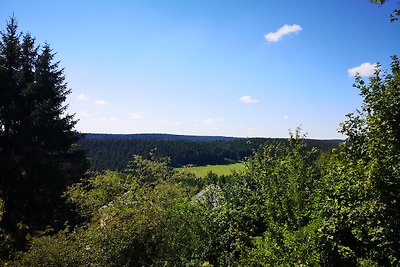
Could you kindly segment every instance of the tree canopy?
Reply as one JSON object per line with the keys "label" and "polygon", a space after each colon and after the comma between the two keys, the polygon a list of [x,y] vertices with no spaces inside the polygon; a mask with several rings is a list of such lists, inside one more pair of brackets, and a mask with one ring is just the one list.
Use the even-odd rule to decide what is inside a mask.
{"label": "tree canopy", "polygon": [[[400,9],[395,9],[391,15],[390,16],[390,20],[391,22],[399,20],[400,16]],[[369,0],[373,3],[374,3],[382,5],[386,3],[388,1],[386,0]]]}

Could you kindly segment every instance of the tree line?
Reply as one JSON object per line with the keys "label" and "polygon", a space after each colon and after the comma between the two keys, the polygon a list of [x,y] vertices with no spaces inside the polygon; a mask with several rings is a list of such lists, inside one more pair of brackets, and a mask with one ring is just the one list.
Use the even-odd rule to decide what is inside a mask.
{"label": "tree line", "polygon": [[[91,169],[96,171],[105,170],[123,170],[133,155],[139,155],[146,158],[152,151],[156,150],[157,156],[169,158],[170,166],[175,167],[180,167],[188,165],[194,165],[199,166],[204,165],[227,164],[240,161],[252,155],[254,151],[264,145],[276,142],[284,144],[288,144],[287,139],[281,138],[224,138],[221,140],[216,140],[209,138],[185,136],[183,141],[180,137],[165,135],[151,135],[151,139],[147,136],[114,135],[86,134],[78,142],[82,148],[86,150],[91,162]],[[306,139],[308,146],[317,148],[321,151],[326,151],[337,146],[343,140],[318,140]]]}

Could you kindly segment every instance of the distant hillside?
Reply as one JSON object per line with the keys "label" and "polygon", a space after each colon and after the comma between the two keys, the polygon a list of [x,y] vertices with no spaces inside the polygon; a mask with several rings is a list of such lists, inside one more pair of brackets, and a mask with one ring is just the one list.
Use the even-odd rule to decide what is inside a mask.
{"label": "distant hillside", "polygon": [[194,141],[205,142],[225,140],[234,140],[239,138],[234,137],[216,136],[198,136],[186,135],[164,134],[102,134],[88,133],[83,135],[88,139],[134,139],[157,140],[177,140]]}
{"label": "distant hillside", "polygon": [[[153,149],[156,149],[157,156],[170,158],[170,165],[173,167],[179,167],[190,164],[199,166],[204,165],[227,164],[240,161],[247,157],[251,156],[254,150],[258,149],[260,146],[274,142],[287,143],[288,139],[270,138],[240,138],[217,136],[193,136],[161,134],[86,134],[79,140],[79,144],[86,150],[91,161],[93,170],[121,170],[125,168],[128,162],[135,155],[140,155],[146,158]],[[337,146],[342,140],[319,140],[309,139],[305,142],[311,147],[315,147],[322,151],[330,149]]]}

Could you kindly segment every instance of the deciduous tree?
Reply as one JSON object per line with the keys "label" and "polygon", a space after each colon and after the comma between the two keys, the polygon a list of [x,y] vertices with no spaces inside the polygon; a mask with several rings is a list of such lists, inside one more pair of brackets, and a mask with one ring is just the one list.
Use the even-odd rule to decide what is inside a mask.
{"label": "deciduous tree", "polygon": [[396,266],[400,264],[400,130],[400,65],[397,57],[392,57],[391,71],[383,71],[377,67],[374,75],[367,82],[357,76],[355,86],[360,90],[363,101],[361,109],[348,115],[348,120],[342,124],[342,132],[348,136],[348,143],[335,153],[328,164],[321,186],[321,200],[317,204],[319,216],[324,219],[322,231],[326,238],[326,245],[331,249],[331,261],[344,264],[372,266]]}

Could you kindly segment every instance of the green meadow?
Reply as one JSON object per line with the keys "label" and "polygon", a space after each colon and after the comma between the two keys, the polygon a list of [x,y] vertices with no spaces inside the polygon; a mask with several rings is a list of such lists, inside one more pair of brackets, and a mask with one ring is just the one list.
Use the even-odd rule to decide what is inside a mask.
{"label": "green meadow", "polygon": [[198,177],[204,177],[210,172],[211,172],[218,175],[229,175],[234,171],[238,172],[241,171],[245,170],[245,164],[243,163],[233,163],[235,164],[221,165],[212,165],[200,166],[190,167],[176,168],[176,170],[189,172],[194,174]]}

